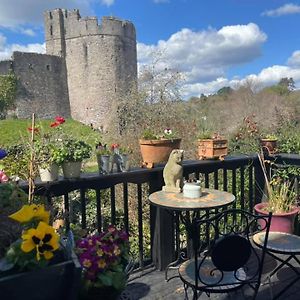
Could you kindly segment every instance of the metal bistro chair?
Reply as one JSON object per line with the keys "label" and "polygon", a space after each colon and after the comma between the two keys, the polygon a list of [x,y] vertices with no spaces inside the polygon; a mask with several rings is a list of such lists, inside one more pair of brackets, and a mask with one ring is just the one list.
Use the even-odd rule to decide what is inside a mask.
{"label": "metal bistro chair", "polygon": [[[189,299],[189,287],[193,292],[193,300],[197,299],[204,291],[209,297],[211,293],[227,293],[241,288],[247,285],[251,287],[254,292],[252,298],[255,299],[261,282],[261,278],[272,214],[271,213],[267,216],[258,216],[243,210],[235,209],[229,209],[215,215],[208,219],[204,219],[204,216],[194,219],[190,228],[190,233],[192,236],[194,257],[180,265],[179,270],[179,275],[184,284],[185,294],[185,299]],[[265,236],[264,245],[261,249],[255,246],[252,242],[252,235],[265,230]]]}

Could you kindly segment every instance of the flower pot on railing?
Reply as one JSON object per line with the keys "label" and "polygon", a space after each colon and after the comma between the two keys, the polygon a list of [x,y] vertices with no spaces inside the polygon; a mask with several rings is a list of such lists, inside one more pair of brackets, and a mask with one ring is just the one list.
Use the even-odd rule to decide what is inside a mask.
{"label": "flower pot on railing", "polygon": [[216,158],[221,160],[225,159],[224,158],[228,153],[228,143],[227,139],[223,139],[217,138],[216,139],[212,138],[210,139],[199,139],[198,142],[198,154],[199,160],[206,159],[212,159]]}
{"label": "flower pot on railing", "polygon": [[54,181],[58,179],[59,170],[59,166],[56,164],[54,163],[48,166],[50,167],[47,168],[39,168],[39,172],[41,180],[41,181],[46,182]]}
{"label": "flower pot on railing", "polygon": [[67,179],[75,179],[80,177],[81,169],[82,162],[80,161],[67,161],[69,162],[65,162],[62,164],[63,174],[64,178]]}
{"label": "flower pot on railing", "polygon": [[147,168],[153,168],[153,167],[155,163],[166,162],[168,159],[172,150],[181,148],[180,147],[180,145],[181,139],[164,139],[150,140],[140,139],[139,141],[142,158],[143,162],[142,161],[142,166],[144,166]]}
{"label": "flower pot on railing", "polygon": [[277,138],[262,138],[260,141],[262,149],[265,154],[270,155],[275,154],[277,151]]}
{"label": "flower pot on railing", "polygon": [[111,172],[112,166],[112,162],[111,155],[97,155],[97,160],[99,173],[102,174],[109,174]]}

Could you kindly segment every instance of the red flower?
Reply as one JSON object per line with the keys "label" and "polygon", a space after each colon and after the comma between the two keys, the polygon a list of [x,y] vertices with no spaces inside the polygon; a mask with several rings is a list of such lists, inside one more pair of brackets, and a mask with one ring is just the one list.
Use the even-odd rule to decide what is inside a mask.
{"label": "red flower", "polygon": [[28,131],[32,132],[33,131],[37,133],[39,132],[39,128],[35,127],[36,128],[28,127],[28,129],[27,127]]}
{"label": "red flower", "polygon": [[55,127],[60,125],[60,123],[54,122],[55,123],[51,123],[50,126],[51,127]]}
{"label": "red flower", "polygon": [[56,123],[58,123],[58,125],[64,123],[65,121],[65,119],[64,118],[60,116],[56,116],[55,119]]}
{"label": "red flower", "polygon": [[113,150],[117,148],[119,148],[119,144],[115,144],[117,143],[111,145],[111,147],[112,151]]}

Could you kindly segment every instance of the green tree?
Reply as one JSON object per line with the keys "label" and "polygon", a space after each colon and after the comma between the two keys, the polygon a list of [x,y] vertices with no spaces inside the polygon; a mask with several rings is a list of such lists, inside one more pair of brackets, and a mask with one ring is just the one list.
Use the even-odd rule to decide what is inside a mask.
{"label": "green tree", "polygon": [[14,74],[10,74],[8,75],[0,75],[0,119],[1,119],[5,118],[7,110],[12,107],[13,107],[15,99],[17,87],[17,82],[16,78]]}

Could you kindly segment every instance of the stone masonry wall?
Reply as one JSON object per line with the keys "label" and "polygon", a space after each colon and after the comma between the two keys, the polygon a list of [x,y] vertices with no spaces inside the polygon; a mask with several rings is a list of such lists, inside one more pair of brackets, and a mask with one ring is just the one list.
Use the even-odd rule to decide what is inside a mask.
{"label": "stone masonry wall", "polygon": [[65,56],[67,71],[68,85],[71,114],[73,118],[87,124],[93,124],[94,127],[106,129],[111,119],[117,120],[117,116],[114,109],[118,106],[118,101],[127,95],[130,87],[136,86],[137,74],[136,41],[135,28],[131,22],[125,21],[110,17],[104,17],[99,25],[96,17],[81,18],[78,10],[70,11],[58,9],[50,12],[45,12],[45,25],[46,47],[47,54]]}
{"label": "stone masonry wall", "polygon": [[30,118],[33,112],[35,113],[37,118],[52,118],[57,115],[61,115],[65,117],[70,117],[70,108],[68,98],[68,90],[66,80],[66,73],[65,64],[62,58],[56,56],[52,56],[41,54],[32,53],[14,52],[13,55],[13,70],[18,80],[18,85],[16,101],[16,110],[15,112],[18,118]]}

